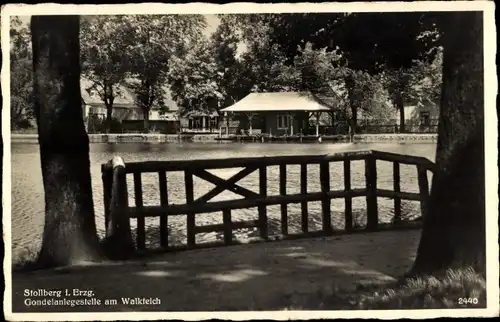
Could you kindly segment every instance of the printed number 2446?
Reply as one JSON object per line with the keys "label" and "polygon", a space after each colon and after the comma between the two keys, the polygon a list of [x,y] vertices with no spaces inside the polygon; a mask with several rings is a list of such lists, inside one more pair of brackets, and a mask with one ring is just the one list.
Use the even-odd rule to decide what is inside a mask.
{"label": "printed number 2446", "polygon": [[458,300],[458,304],[461,305],[468,305],[473,304],[471,305],[478,304],[478,299],[476,298],[459,298]]}

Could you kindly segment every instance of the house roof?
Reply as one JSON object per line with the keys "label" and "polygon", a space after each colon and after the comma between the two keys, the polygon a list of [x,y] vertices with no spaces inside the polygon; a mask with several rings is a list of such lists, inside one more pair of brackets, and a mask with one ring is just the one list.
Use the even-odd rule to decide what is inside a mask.
{"label": "house roof", "polygon": [[249,112],[272,111],[329,111],[330,109],[327,105],[323,104],[317,100],[313,94],[309,92],[270,92],[266,93],[251,93],[231,106],[221,109],[221,112]]}
{"label": "house roof", "polygon": [[[81,90],[81,94],[83,101],[87,104],[103,104],[103,101],[95,91],[90,90],[92,83],[91,81],[85,78],[81,78],[80,82]],[[117,95],[114,101],[114,104],[119,105],[126,105],[135,106],[134,96],[131,91],[124,87],[121,90],[121,95]]]}
{"label": "house roof", "polygon": [[[81,78],[80,82],[81,90],[81,95],[83,100],[85,104],[92,105],[103,105],[104,103],[95,91],[90,90],[92,84],[91,81],[85,78]],[[137,104],[135,102],[135,96],[133,92],[129,87],[124,85],[120,85],[120,95],[115,96],[114,105],[119,106],[133,108],[137,108]],[[168,87],[164,87],[165,93],[164,97],[165,105],[169,107],[169,111],[178,111],[178,106],[172,98],[170,89]],[[131,79],[127,79],[126,82],[132,83],[137,80]]]}

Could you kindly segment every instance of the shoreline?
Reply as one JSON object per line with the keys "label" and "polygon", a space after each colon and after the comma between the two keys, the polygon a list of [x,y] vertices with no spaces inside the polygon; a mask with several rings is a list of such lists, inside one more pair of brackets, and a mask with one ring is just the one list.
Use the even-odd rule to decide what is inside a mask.
{"label": "shoreline", "polygon": [[[239,143],[241,142],[221,138],[218,133],[210,134],[136,134],[128,133],[126,134],[89,134],[89,143],[179,143],[196,142]],[[353,143],[437,143],[437,134],[359,134],[353,136]],[[38,134],[20,134],[12,133],[10,139],[12,143],[38,143]],[[349,136],[345,135],[337,135],[333,136],[322,136],[322,143],[343,142],[349,142]],[[315,144],[319,144],[318,139],[301,142],[292,142],[305,144],[310,143]],[[254,143],[261,143],[257,139]],[[272,142],[263,142],[267,144]]]}

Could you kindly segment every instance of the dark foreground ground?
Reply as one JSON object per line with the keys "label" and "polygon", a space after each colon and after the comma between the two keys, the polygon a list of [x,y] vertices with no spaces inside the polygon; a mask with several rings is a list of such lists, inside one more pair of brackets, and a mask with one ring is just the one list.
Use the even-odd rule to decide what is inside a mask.
{"label": "dark foreground ground", "polygon": [[[334,298],[345,293],[354,293],[364,283],[392,283],[409,269],[414,259],[420,236],[420,230],[359,234],[339,237],[317,238],[304,240],[272,242],[166,254],[149,258],[145,260],[123,263],[105,263],[65,269],[13,274],[12,312],[158,311],[279,310],[292,308],[297,302],[301,306],[322,306],[317,303],[305,303],[304,299],[313,299],[319,295]],[[72,306],[69,301],[64,305],[26,305],[28,301],[46,299],[87,300],[87,304]],[[26,296],[27,291],[62,290],[62,296]],[[341,302],[329,304],[343,309],[350,309],[355,307]],[[141,298],[135,305],[122,303],[127,299]],[[76,296],[74,289],[85,291]],[[149,305],[142,298],[153,299]],[[65,295],[67,289],[70,296]]]}

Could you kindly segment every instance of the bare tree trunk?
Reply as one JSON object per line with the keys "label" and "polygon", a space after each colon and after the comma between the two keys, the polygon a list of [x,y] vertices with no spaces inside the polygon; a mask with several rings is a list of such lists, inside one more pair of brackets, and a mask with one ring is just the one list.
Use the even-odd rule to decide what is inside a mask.
{"label": "bare tree trunk", "polygon": [[91,185],[89,153],[89,140],[84,126],[80,90],[79,33],[79,16],[32,16],[31,23],[33,54],[35,109],[38,129],[43,180],[45,196],[45,222],[42,247],[38,260],[43,267],[70,265],[83,261],[100,259],[101,255],[96,230]]}
{"label": "bare tree trunk", "polygon": [[113,91],[113,85],[110,85],[106,84],[104,88],[105,88],[105,92],[106,96],[105,100],[106,110],[107,115],[106,116],[106,133],[110,133],[112,129],[112,115],[114,100],[115,99]]}
{"label": "bare tree trunk", "polygon": [[349,125],[350,123],[350,129],[349,133],[351,137],[351,141],[356,132],[357,124],[358,101],[355,96],[355,88],[356,84],[354,79],[353,79],[352,75],[350,75],[345,78],[345,81],[347,89],[351,115]]}
{"label": "bare tree trunk", "polygon": [[406,132],[405,125],[405,118],[404,101],[400,94],[397,100],[397,108],[399,111],[400,120],[399,133],[404,133]]}
{"label": "bare tree trunk", "polygon": [[143,129],[144,133],[149,133],[149,110],[143,109]]}
{"label": "bare tree trunk", "polygon": [[472,267],[479,273],[485,274],[485,177],[484,152],[483,43],[482,12],[454,13],[446,25],[450,28],[444,32],[443,87],[442,92],[436,163],[438,169],[433,178],[429,212],[424,219],[424,226],[416,260],[411,274],[433,274],[449,268]]}
{"label": "bare tree trunk", "polygon": [[106,104],[106,133],[110,133],[111,132],[112,120],[112,115],[113,105],[111,104]]}

